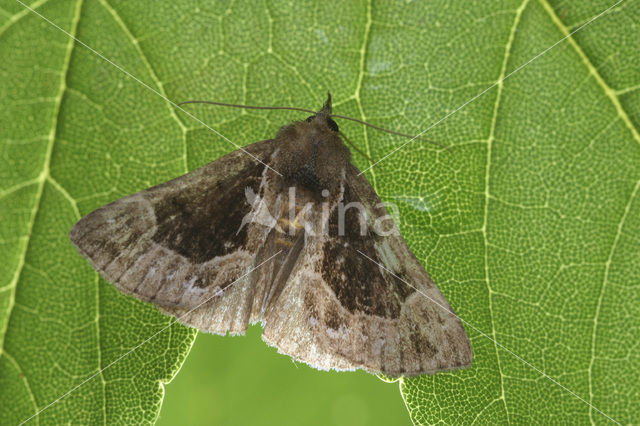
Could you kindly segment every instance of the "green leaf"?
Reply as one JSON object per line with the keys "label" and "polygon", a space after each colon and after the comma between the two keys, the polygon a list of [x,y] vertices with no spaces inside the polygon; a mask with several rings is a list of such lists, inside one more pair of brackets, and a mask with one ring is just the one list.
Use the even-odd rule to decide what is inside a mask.
{"label": "green leaf", "polygon": [[[452,113],[425,135],[453,147],[448,152],[416,139],[365,173],[382,198],[400,206],[402,233],[464,322],[474,350],[474,365],[466,370],[401,381],[402,394],[415,424],[442,423],[632,423],[640,418],[639,370],[640,300],[637,289],[640,276],[640,96],[639,3],[626,0],[554,47],[546,50],[612,5],[614,1],[550,2],[544,0],[489,2],[190,2],[143,3],[110,0],[57,2],[37,0],[30,7],[137,78],[138,82],[13,0],[0,0],[0,163],[0,424],[13,424],[25,420],[89,378],[87,382],[33,419],[41,423],[153,422],[157,416],[165,383],[174,376],[193,343],[194,332],[175,324],[95,377],[97,373],[170,323],[150,306],[121,295],[98,276],[70,245],[66,232],[81,215],[120,197],[185,173],[235,148],[157,95],[179,102],[190,99],[319,108],[329,88],[334,95],[334,111],[406,133],[418,133]],[[299,116],[295,113],[244,111],[191,105],[187,110],[240,146],[273,136],[279,126]],[[376,161],[407,141],[344,121],[340,129]],[[354,152],[354,160],[363,170],[372,163]]]}
{"label": "green leaf", "polygon": [[[84,424],[153,422],[157,417],[164,391],[162,384],[173,378],[192,344],[196,332],[177,325],[168,327],[170,319],[157,313],[154,308],[118,294],[114,287],[104,282],[70,244],[67,233],[81,215],[120,196],[186,171],[183,129],[166,105],[146,99],[148,91],[138,85],[119,88],[121,76],[56,28],[14,2],[2,2],[4,13],[0,26],[0,55],[4,60],[0,94],[7,107],[0,113],[2,173],[0,237],[2,257],[0,294],[0,424],[16,424],[47,408],[34,422]],[[125,40],[116,30],[117,24],[96,25],[95,19],[106,20],[109,11],[97,3],[44,1],[36,9],[66,31],[92,44],[96,40],[114,47]],[[131,71],[153,82],[152,70],[140,62]],[[51,406],[47,406],[83,382],[83,386]],[[157,336],[130,354],[126,353],[157,332]],[[135,55],[135,50],[121,48],[122,55]],[[154,147],[151,140],[162,141]]]}

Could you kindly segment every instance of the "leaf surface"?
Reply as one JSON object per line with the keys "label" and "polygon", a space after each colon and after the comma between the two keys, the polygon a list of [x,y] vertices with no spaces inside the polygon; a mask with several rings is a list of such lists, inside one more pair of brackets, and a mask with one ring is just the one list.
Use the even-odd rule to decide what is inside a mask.
{"label": "leaf surface", "polygon": [[[640,302],[637,289],[640,276],[640,69],[639,3],[626,0],[574,34],[568,35],[612,5],[613,1],[393,2],[176,2],[154,4],[109,0],[60,2],[39,0],[29,6],[110,60],[111,64],[13,0],[0,1],[0,98],[0,259],[0,424],[24,421],[170,323],[153,308],[121,295],[98,276],[70,245],[66,232],[80,216],[108,202],[192,170],[236,148],[164,100],[208,99],[225,102],[319,108],[328,88],[334,95],[334,111],[412,135],[431,127],[426,136],[453,147],[447,152],[417,139],[384,159],[407,140],[341,121],[341,130],[378,164],[365,173],[383,199],[399,205],[401,232],[464,322],[475,354],[471,369],[401,381],[401,390],[415,424],[452,423],[634,423],[640,418],[639,372]],[[37,423],[154,422],[166,382],[175,375],[194,339],[194,332],[175,324],[33,419]],[[299,117],[293,112],[266,112],[192,106],[185,109],[238,145],[272,137],[279,126]],[[354,152],[354,160],[362,170],[373,163]]]}

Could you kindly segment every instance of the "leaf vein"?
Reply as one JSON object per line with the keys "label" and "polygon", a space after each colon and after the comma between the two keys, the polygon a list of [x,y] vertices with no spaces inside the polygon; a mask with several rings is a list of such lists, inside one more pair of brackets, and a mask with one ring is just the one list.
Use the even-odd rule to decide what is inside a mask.
{"label": "leaf vein", "polygon": [[487,285],[489,304],[489,310],[493,340],[500,379],[501,393],[499,398],[503,401],[507,422],[510,423],[509,414],[505,393],[504,374],[502,370],[497,340],[494,313],[493,312],[493,291],[490,284],[489,267],[489,242],[487,233],[487,229],[489,214],[489,206],[491,197],[490,190],[491,160],[493,143],[495,140],[495,133],[497,120],[507,67],[516,32],[521,20],[522,15],[529,1],[530,0],[524,0],[515,13],[514,19],[505,48],[505,52],[498,80],[496,97],[489,134],[487,141],[487,156],[485,170],[485,201],[482,231],[484,242],[484,261],[485,281]]}
{"label": "leaf vein", "polygon": [[[367,0],[366,5],[366,19],[364,31],[362,39],[362,44],[360,50],[359,71],[353,98],[355,99],[360,115],[360,120],[367,121],[361,101],[361,93],[362,85],[365,74],[365,65],[372,24],[372,0]],[[375,190],[379,190],[376,181],[375,171],[371,168],[374,164],[371,159],[371,149],[368,137],[368,132],[365,126],[363,129],[364,150],[368,157],[370,157],[368,170],[370,170],[371,177],[370,181]]]}
{"label": "leaf vein", "polygon": [[559,29],[564,36],[577,53],[588,70],[595,79],[597,83],[603,90],[612,103],[618,114],[629,129],[636,142],[640,143],[640,133],[631,120],[627,112],[622,105],[620,101],[618,92],[610,87],[606,82],[585,52],[580,46],[568,28],[564,24],[555,12],[547,0],[538,0],[550,17],[552,21]]}
{"label": "leaf vein", "polygon": [[[3,356],[12,364],[22,379],[23,383],[28,394],[29,394],[30,400],[33,405],[35,413],[39,408],[35,399],[35,397],[28,380],[24,372],[15,358],[5,351],[0,354],[0,357]],[[39,420],[40,419],[36,418],[36,425],[39,424]]]}
{"label": "leaf vein", "polygon": [[617,231],[613,241],[611,249],[605,265],[604,275],[597,304],[593,322],[593,329],[591,347],[591,358],[588,370],[589,396],[590,409],[589,410],[589,417],[592,424],[596,424],[593,418],[593,399],[594,397],[592,372],[596,357],[596,347],[598,320],[609,277],[610,268],[615,251],[623,231],[624,224],[628,216],[633,201],[637,195],[640,188],[640,179],[636,184],[630,195],[629,200],[618,224]]}
{"label": "leaf vein", "polygon": [[[131,31],[115,9],[109,4],[107,0],[100,0],[100,2],[107,11],[113,18],[115,22],[119,25],[125,34],[130,40],[150,74],[151,78],[158,89],[159,94],[165,99],[169,99],[165,91],[163,84],[159,78],[144,52],[138,40]],[[173,107],[170,103],[166,103],[170,116],[175,120],[182,132],[183,151],[182,158],[185,173],[188,173],[187,152],[187,128],[178,117]]]}
{"label": "leaf vein", "polygon": [[[24,7],[21,11],[9,17],[7,21],[0,29],[0,36],[11,27],[21,20],[25,16],[29,14],[30,10]],[[29,7],[35,10],[46,4],[50,0],[39,0],[30,5]]]}

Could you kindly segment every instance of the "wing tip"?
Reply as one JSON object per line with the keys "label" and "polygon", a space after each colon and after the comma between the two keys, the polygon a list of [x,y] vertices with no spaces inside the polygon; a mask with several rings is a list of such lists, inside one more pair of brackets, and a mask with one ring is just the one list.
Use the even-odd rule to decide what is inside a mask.
{"label": "wing tip", "polygon": [[84,217],[76,222],[71,228],[68,233],[69,238],[71,243],[80,251],[81,244],[83,232],[82,233],[83,223]]}

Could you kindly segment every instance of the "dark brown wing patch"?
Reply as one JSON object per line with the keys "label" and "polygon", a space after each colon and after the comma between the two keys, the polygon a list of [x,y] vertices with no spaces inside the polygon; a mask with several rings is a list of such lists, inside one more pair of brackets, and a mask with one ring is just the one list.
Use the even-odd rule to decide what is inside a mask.
{"label": "dark brown wing patch", "polygon": [[[329,224],[329,237],[323,247],[324,254],[321,270],[323,278],[333,291],[343,307],[353,313],[362,313],[387,318],[398,318],[402,303],[415,291],[394,275],[377,266],[361,254],[362,252],[379,264],[383,262],[375,248],[375,243],[381,243],[383,238],[375,234],[367,224],[365,235],[361,233],[359,214],[363,213],[352,207],[343,210],[344,221],[343,236],[339,235],[339,226],[340,212],[337,207],[332,213]],[[348,184],[344,191],[343,202],[345,206],[356,199]],[[399,271],[395,274],[402,278],[405,272]],[[380,212],[374,212],[380,216]]]}
{"label": "dark brown wing patch", "polygon": [[153,237],[155,242],[175,251],[194,263],[204,263],[216,257],[228,254],[246,245],[248,227],[242,226],[242,220],[252,209],[245,197],[245,189],[249,188],[257,194],[265,166],[250,160],[238,173],[239,178],[234,177],[220,181],[214,186],[207,187],[199,186],[188,186],[177,192],[153,202],[152,207],[155,212],[157,229]]}

